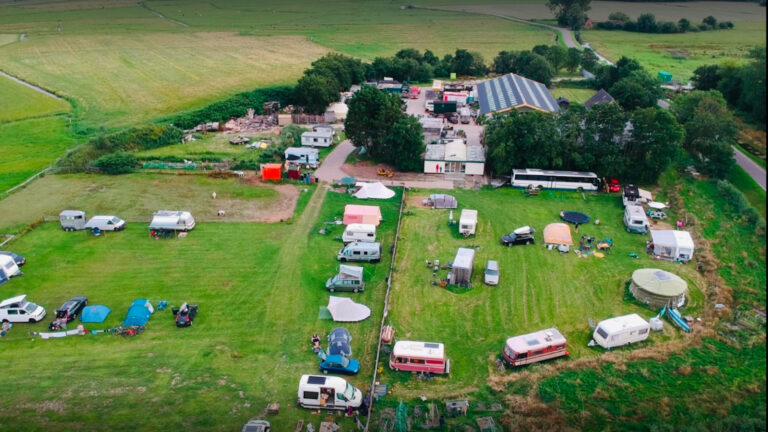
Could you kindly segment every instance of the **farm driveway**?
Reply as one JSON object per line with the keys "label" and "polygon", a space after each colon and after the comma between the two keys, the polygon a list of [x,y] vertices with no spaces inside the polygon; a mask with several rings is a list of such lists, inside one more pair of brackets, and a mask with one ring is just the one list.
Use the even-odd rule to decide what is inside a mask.
{"label": "farm driveway", "polygon": [[350,140],[344,140],[336,146],[336,147],[324,160],[320,167],[315,171],[315,175],[319,180],[334,183],[340,180],[347,175],[341,169],[350,153],[355,149]]}

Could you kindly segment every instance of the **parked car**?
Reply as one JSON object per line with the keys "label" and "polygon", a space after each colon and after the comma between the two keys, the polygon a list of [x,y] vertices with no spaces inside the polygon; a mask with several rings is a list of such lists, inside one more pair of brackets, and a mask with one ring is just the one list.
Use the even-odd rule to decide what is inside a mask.
{"label": "parked car", "polygon": [[60,312],[66,314],[67,322],[70,322],[77,318],[88,303],[87,297],[82,296],[78,296],[72,298],[64,303],[63,305],[56,310],[57,316]]}
{"label": "parked car", "polygon": [[499,281],[499,266],[497,261],[493,260],[488,260],[484,272],[484,283],[488,285],[498,285]]}
{"label": "parked car", "polygon": [[458,124],[459,122],[459,117],[457,114],[453,113],[447,117],[447,121],[452,124]]}
{"label": "parked car", "polygon": [[621,186],[618,180],[613,178],[609,180],[609,192],[614,193],[622,192],[621,191]]}
{"label": "parked car", "polygon": [[271,426],[269,422],[265,420],[259,419],[254,419],[248,421],[242,428],[241,432],[271,432]]}
{"label": "parked car", "polygon": [[109,215],[98,215],[92,217],[84,226],[85,229],[98,229],[102,231],[120,231],[125,229],[126,225],[125,221],[115,216]]}
{"label": "parked car", "polygon": [[184,302],[179,309],[171,309],[175,317],[175,322],[177,327],[186,327],[191,326],[193,321],[195,318],[198,311],[198,305],[188,305],[188,303]]}
{"label": "parked car", "polygon": [[321,360],[318,368],[324,373],[337,373],[353,375],[358,373],[360,369],[360,365],[358,360],[352,359],[342,355],[327,355],[324,351],[319,351],[318,356]]}
{"label": "parked car", "polygon": [[502,236],[501,241],[502,245],[506,246],[521,245],[529,245],[535,243],[534,234],[536,230],[528,226],[524,226],[515,230],[509,234]]}
{"label": "parked car", "polygon": [[348,357],[352,355],[351,345],[350,347],[351,340],[351,336],[347,329],[339,326],[331,331],[328,336],[328,355],[340,355]]}
{"label": "parked car", "polygon": [[0,255],[3,255],[11,257],[13,259],[17,266],[21,267],[22,266],[26,263],[26,261],[25,257],[9,251],[0,251]]}
{"label": "parked car", "polygon": [[46,313],[45,309],[41,306],[26,300],[26,295],[20,295],[15,297],[4,300],[0,303],[0,322],[14,322],[19,323],[24,322],[35,323],[40,321],[45,318]]}

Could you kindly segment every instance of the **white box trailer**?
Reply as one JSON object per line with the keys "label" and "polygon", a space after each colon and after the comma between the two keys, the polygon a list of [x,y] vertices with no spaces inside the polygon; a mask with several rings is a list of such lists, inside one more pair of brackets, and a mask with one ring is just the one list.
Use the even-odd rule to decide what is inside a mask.
{"label": "white box trailer", "polygon": [[477,210],[467,209],[463,209],[460,214],[459,225],[459,233],[465,236],[474,235],[476,231],[478,211]]}
{"label": "white box trailer", "polygon": [[86,214],[84,211],[76,210],[65,210],[60,213],[60,220],[61,228],[65,231],[73,231],[80,230],[85,228],[86,220]]}
{"label": "white box trailer", "polygon": [[298,388],[298,405],[305,408],[314,409],[346,410],[349,406],[354,409],[361,407],[363,400],[363,396],[361,391],[342,378],[333,376],[313,375],[302,375]]}
{"label": "white box trailer", "polygon": [[0,255],[0,285],[6,282],[12,277],[17,276],[23,274],[12,257],[7,255]]}
{"label": "white box trailer", "polygon": [[642,341],[648,338],[650,328],[650,324],[644,319],[637,314],[630,314],[604,320],[598,323],[593,334],[593,341],[604,348],[608,349]]}
{"label": "white box trailer", "polygon": [[372,243],[376,241],[376,226],[372,224],[364,224],[352,223],[347,226],[342,236],[342,240],[345,244],[356,241]]}
{"label": "white box trailer", "polygon": [[174,211],[162,210],[157,212],[153,213],[153,218],[149,226],[150,230],[183,231],[191,231],[195,226],[195,220],[189,211]]}

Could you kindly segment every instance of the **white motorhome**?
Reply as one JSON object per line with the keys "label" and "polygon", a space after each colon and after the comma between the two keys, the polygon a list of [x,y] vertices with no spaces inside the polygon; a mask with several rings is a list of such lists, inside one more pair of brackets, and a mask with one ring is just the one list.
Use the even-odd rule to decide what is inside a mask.
{"label": "white motorhome", "polygon": [[357,241],[362,242],[367,242],[371,243],[376,241],[376,226],[372,224],[362,224],[354,223],[346,226],[345,230],[342,236],[342,240],[345,244],[348,243]]}
{"label": "white motorhome", "polygon": [[465,236],[474,235],[476,230],[477,222],[477,217],[478,213],[477,210],[463,209],[461,212],[459,222],[459,233]]}
{"label": "white motorhome", "polygon": [[157,212],[153,213],[153,218],[149,226],[150,230],[191,231],[195,226],[195,221],[190,212],[184,211],[174,211],[162,210]]}
{"label": "white motorhome", "polygon": [[381,244],[377,242],[372,243],[364,242],[353,242],[348,244],[339,251],[337,255],[337,259],[342,262],[353,261],[357,261],[378,262],[381,258]]}
{"label": "white motorhome", "polygon": [[15,297],[4,300],[0,303],[0,322],[26,322],[33,323],[41,321],[45,317],[46,313],[45,309],[41,306],[26,300],[26,295],[20,295]]}
{"label": "white motorhome", "polygon": [[608,349],[633,343],[642,341],[648,338],[650,328],[650,324],[637,314],[630,314],[604,320],[598,323],[593,334],[593,341],[604,348]]}
{"label": "white motorhome", "polygon": [[115,216],[98,215],[91,217],[84,227],[86,229],[90,229],[97,228],[103,231],[118,231],[123,230],[126,226],[125,221]]}
{"label": "white motorhome", "polygon": [[638,205],[631,204],[626,206],[623,219],[627,232],[632,233],[647,234],[649,230],[649,222],[645,213],[642,207]]}
{"label": "white motorhome", "polygon": [[345,410],[349,407],[356,409],[362,405],[363,399],[362,392],[342,378],[333,376],[311,375],[303,375],[300,380],[298,388],[298,399],[297,404],[305,408],[314,409]]}

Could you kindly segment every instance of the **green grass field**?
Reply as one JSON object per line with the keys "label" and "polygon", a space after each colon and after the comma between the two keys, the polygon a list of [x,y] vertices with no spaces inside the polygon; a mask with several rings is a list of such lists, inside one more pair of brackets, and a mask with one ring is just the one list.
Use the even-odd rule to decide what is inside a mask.
{"label": "green grass field", "polygon": [[607,58],[615,62],[624,56],[637,59],[654,77],[658,71],[666,71],[672,73],[674,78],[686,82],[691,79],[694,70],[699,66],[711,64],[720,64],[727,61],[744,62],[748,60],[746,56],[752,47],[765,47],[766,27],[765,22],[741,22],[735,22],[735,28],[731,30],[713,31],[679,34],[649,34],[619,31],[590,30],[582,32],[582,39]]}
{"label": "green grass field", "polygon": [[68,122],[63,116],[53,116],[16,121],[9,123],[0,123],[0,152],[3,156],[0,160],[0,194],[20,183],[41,170],[49,166],[69,148],[75,145],[77,140],[68,133]]}
{"label": "green grass field", "polygon": [[[6,390],[0,404],[0,430],[78,429],[83,430],[156,430],[183,427],[192,430],[237,430],[247,419],[264,414],[267,403],[280,402],[280,414],[269,418],[275,430],[292,430],[300,417],[318,427],[321,418],[295,406],[296,388],[300,374],[317,372],[317,360],[310,349],[309,336],[314,332],[325,334],[338,325],[318,318],[318,308],[329,299],[322,283],[338,269],[335,254],[342,244],[332,238],[342,233],[337,229],[327,236],[316,234],[325,221],[342,214],[344,205],[355,198],[314,187],[312,200],[303,200],[303,212],[289,223],[200,223],[185,239],[155,240],[149,237],[144,223],[130,223],[125,231],[96,238],[83,232],[64,233],[55,222],[41,226],[12,243],[12,249],[28,257],[23,276],[2,286],[7,295],[23,293],[47,308],[50,314],[59,304],[73,295],[87,295],[91,304],[105,304],[113,309],[106,323],[93,328],[119,325],[132,299],[168,300],[174,306],[186,301],[200,305],[200,312],[192,328],[176,329],[169,311],[156,311],[143,334],[131,339],[102,334],[54,340],[30,339],[28,331],[44,331],[47,324],[18,324],[3,340],[4,349],[0,353],[5,372],[14,376],[15,387]],[[364,365],[360,375],[350,379],[365,391],[371,375],[389,260],[386,256],[380,264],[364,264],[367,290],[353,299],[371,307],[373,316],[364,322],[345,324],[352,334],[354,355]],[[378,230],[386,248],[391,243],[397,219],[398,199],[378,203],[386,220]],[[343,427],[351,427],[350,420],[338,419]]]}
{"label": "green grass field", "polygon": [[563,97],[567,98],[571,103],[575,103],[584,104],[590,98],[595,95],[596,91],[591,89],[572,88],[562,87],[558,87],[551,91],[552,95],[556,98]]}
{"label": "green grass field", "polygon": [[[578,193],[544,191],[541,196],[526,198],[519,189],[505,189],[479,191],[453,190],[461,208],[479,209],[479,223],[476,235],[467,239],[461,238],[448,225],[448,211],[409,207],[413,214],[404,217],[396,265],[398,275],[394,280],[390,316],[397,338],[443,342],[451,362],[451,376],[424,382],[404,373],[393,373],[386,365],[382,380],[392,386],[394,399],[412,399],[422,394],[431,399],[469,398],[474,401],[500,401],[503,396],[488,394],[489,379],[496,375],[494,361],[500,352],[507,337],[557,326],[569,341],[570,358],[557,361],[570,362],[585,357],[597,357],[605,351],[586,347],[592,335],[586,321],[591,317],[596,321],[618,315],[634,312],[648,318],[659,312],[625,300],[625,286],[635,268],[660,267],[678,274],[689,282],[691,302],[685,312],[694,314],[704,306],[704,297],[697,287],[698,278],[692,265],[684,266],[651,259],[644,254],[646,236],[626,233],[621,219],[623,212],[619,195],[588,195],[585,202]],[[582,226],[574,237],[577,249],[580,234],[601,238],[612,237],[615,245],[612,253],[601,259],[596,257],[580,258],[572,252],[564,255],[543,248],[541,232],[546,224],[559,221],[559,213],[562,209],[582,211],[601,221],[599,226],[592,224]],[[425,259],[439,259],[442,264],[452,261],[458,247],[477,247],[471,291],[452,291],[432,285],[432,272],[424,267]],[[537,229],[536,245],[506,248],[500,245],[499,237],[524,224]],[[500,262],[500,285],[492,287],[482,284],[483,267],[489,258]],[[654,334],[643,346],[684,338],[677,329],[667,326],[662,334]],[[428,195],[427,191],[415,191],[409,199],[418,202],[412,196]],[[533,365],[526,369],[535,371],[543,365]],[[633,252],[640,255],[636,260],[627,255]],[[438,276],[444,278],[448,271],[442,270]],[[454,217],[458,219],[459,211],[455,209]]]}
{"label": "green grass field", "polygon": [[0,106],[0,124],[35,117],[42,117],[69,112],[71,108],[67,102],[50,97],[15,82],[5,77],[0,76],[0,100],[9,101]]}

